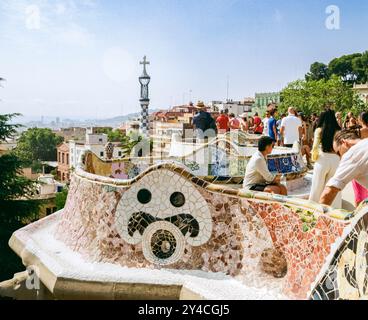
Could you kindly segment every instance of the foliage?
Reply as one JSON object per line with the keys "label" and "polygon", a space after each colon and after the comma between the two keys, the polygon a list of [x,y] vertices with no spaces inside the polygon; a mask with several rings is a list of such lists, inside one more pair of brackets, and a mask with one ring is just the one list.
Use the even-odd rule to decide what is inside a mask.
{"label": "foliage", "polygon": [[326,65],[320,62],[315,62],[311,65],[310,70],[305,77],[307,81],[312,81],[324,79],[327,80],[334,76],[338,76],[344,82],[350,85],[354,83],[362,84],[368,82],[368,51],[362,53],[356,53],[339,57],[332,60]]}
{"label": "foliage", "polygon": [[64,208],[67,199],[68,193],[68,189],[66,188],[65,187],[62,191],[57,193],[55,199],[55,203],[58,211]]}
{"label": "foliage", "polygon": [[[20,259],[12,252],[7,243],[13,232],[18,229],[24,226],[24,221],[37,219],[40,203],[29,198],[36,192],[36,186],[34,182],[20,175],[22,165],[22,161],[13,153],[0,156],[0,248],[0,253],[1,261],[6,263],[0,263],[0,280],[4,280],[12,276],[15,272],[20,271],[24,268],[21,263]],[[16,114],[11,115],[0,115],[0,142],[14,135],[19,125],[13,125],[8,123]]]}
{"label": "foliage", "polygon": [[125,155],[126,156],[130,156],[135,146],[143,140],[143,136],[141,135],[137,132],[131,131],[128,135],[124,135],[122,138],[121,143],[121,147]]}
{"label": "foliage", "polygon": [[287,87],[282,90],[281,97],[280,112],[286,112],[288,107],[292,106],[308,115],[322,112],[325,106],[332,103],[336,111],[340,111],[345,114],[350,111],[352,111],[357,114],[364,110],[366,107],[349,85],[337,76],[335,75],[327,80],[323,79],[319,80],[299,80],[289,83]]}
{"label": "foliage", "polygon": [[329,77],[328,66],[323,63],[317,62],[316,62],[311,65],[309,74],[307,72],[306,79],[307,81],[314,80],[328,79]]}
{"label": "foliage", "polygon": [[108,141],[113,142],[119,142],[123,140],[125,136],[125,135],[121,130],[115,129],[117,130],[111,130],[108,134]]}
{"label": "foliage", "polygon": [[53,133],[51,129],[45,128],[32,128],[22,133],[17,143],[17,147],[15,149],[16,155],[27,165],[31,165],[35,161],[56,161],[57,157],[57,147],[63,140],[63,138]]}
{"label": "foliage", "polygon": [[125,136],[125,135],[121,130],[117,129],[113,130],[113,128],[109,127],[102,127],[100,128],[95,128],[96,135],[97,134],[106,134],[108,137],[108,141],[111,142],[119,142],[123,140]]}
{"label": "foliage", "polygon": [[94,132],[97,134],[109,134],[109,132],[110,132],[114,129],[111,127],[96,127],[95,129],[94,127]]}
{"label": "foliage", "polygon": [[140,133],[137,131],[131,131],[128,135],[124,136],[120,146],[122,148],[125,155],[127,157],[131,156],[132,157],[148,156],[152,151],[153,149],[153,140],[145,137]]}
{"label": "foliage", "polygon": [[9,124],[8,122],[12,120],[12,118],[13,118],[20,115],[19,113],[14,113],[12,114],[0,114],[0,141],[5,141],[6,139],[13,138],[17,131],[17,129],[22,125],[16,124]]}

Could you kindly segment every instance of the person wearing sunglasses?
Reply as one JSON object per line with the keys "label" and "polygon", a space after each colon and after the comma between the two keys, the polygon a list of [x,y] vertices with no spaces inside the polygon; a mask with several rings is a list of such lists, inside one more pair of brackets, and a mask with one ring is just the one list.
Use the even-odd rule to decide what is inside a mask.
{"label": "person wearing sunglasses", "polygon": [[333,148],[336,153],[341,159],[340,163],[333,177],[328,182],[320,198],[320,203],[326,205],[331,205],[338,193],[343,190],[348,183],[355,179],[363,187],[368,188],[368,139],[361,139],[359,130],[343,130],[336,133],[334,137]]}

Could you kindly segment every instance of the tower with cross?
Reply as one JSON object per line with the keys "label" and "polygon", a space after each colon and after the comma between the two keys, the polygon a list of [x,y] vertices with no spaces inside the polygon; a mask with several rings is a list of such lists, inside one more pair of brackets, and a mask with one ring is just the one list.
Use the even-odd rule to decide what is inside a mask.
{"label": "tower with cross", "polygon": [[141,76],[139,77],[139,81],[141,85],[140,103],[141,105],[141,122],[140,126],[142,134],[146,136],[148,136],[149,132],[149,114],[148,110],[149,102],[149,88],[148,86],[150,82],[150,76],[147,74],[146,67],[147,64],[151,64],[147,60],[145,55],[140,63],[143,67],[143,72]]}

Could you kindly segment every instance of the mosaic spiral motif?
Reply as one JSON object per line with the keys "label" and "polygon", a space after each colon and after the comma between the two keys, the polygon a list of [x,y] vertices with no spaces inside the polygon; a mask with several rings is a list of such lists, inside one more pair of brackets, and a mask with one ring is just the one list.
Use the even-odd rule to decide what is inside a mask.
{"label": "mosaic spiral motif", "polygon": [[[123,239],[130,244],[137,244],[146,241],[143,246],[147,255],[149,261],[153,261],[158,264],[163,264],[172,263],[173,258],[163,253],[159,249],[162,245],[162,241],[170,247],[169,252],[173,250],[172,255],[176,257],[181,251],[177,248],[181,248],[180,244],[182,240],[192,246],[200,246],[210,239],[212,231],[212,222],[210,210],[205,199],[192,184],[176,173],[165,170],[160,172],[153,172],[146,175],[136,184],[124,193],[117,207],[116,216],[116,228]],[[152,238],[147,241],[147,238],[152,225],[156,226],[165,226],[163,233],[168,239],[173,239],[172,241],[162,240],[162,233],[152,234]],[[157,239],[157,243],[152,243],[153,239]],[[162,254],[154,254],[158,252]]]}
{"label": "mosaic spiral motif", "polygon": [[182,256],[184,252],[185,244],[185,240],[179,229],[175,227],[175,226],[168,222],[157,222],[152,224],[146,229],[144,233],[142,242],[143,246],[143,253],[145,258],[150,262],[154,264],[163,265],[167,265],[172,264],[178,261]]}

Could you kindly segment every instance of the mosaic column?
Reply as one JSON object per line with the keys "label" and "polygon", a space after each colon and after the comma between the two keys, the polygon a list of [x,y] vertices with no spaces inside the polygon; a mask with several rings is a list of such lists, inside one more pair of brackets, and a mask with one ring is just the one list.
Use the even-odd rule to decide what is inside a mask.
{"label": "mosaic column", "polygon": [[150,76],[147,74],[146,69],[146,65],[151,63],[146,60],[146,56],[144,56],[143,61],[139,63],[144,66],[143,67],[143,72],[141,76],[139,77],[139,81],[141,85],[141,95],[140,99],[141,109],[141,122],[140,127],[141,131],[144,136],[148,136],[149,134],[149,114],[148,110],[149,102],[149,88],[148,86],[150,82]]}
{"label": "mosaic column", "polygon": [[141,119],[140,128],[141,132],[144,136],[148,136],[149,134],[149,113],[148,109],[149,101],[142,101],[141,99]]}

